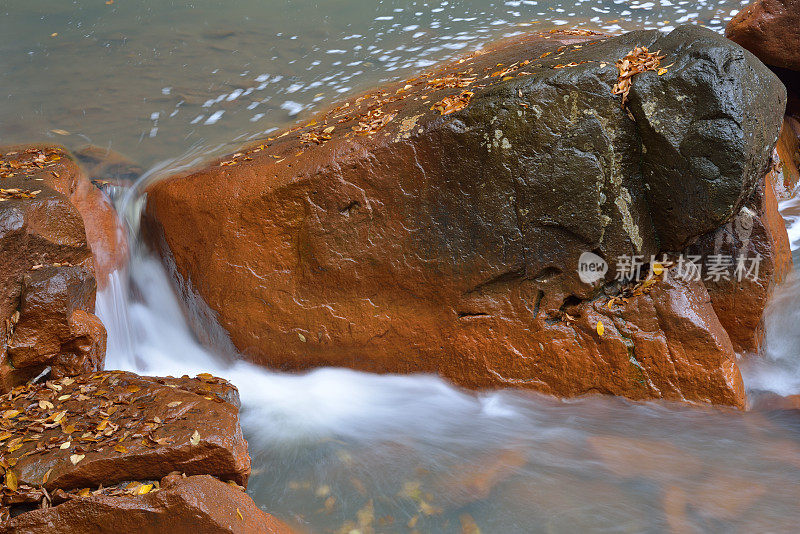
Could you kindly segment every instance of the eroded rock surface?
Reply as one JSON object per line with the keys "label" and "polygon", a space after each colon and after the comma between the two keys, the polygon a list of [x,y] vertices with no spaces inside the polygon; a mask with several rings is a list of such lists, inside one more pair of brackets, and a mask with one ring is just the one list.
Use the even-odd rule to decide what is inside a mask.
{"label": "eroded rock surface", "polygon": [[[52,522],[97,521],[98,526],[107,519],[117,525],[125,519],[125,509],[136,515],[132,525],[140,521],[162,522],[169,513],[176,514],[176,524],[188,528],[211,524],[233,511],[228,505],[244,503],[252,517],[259,517],[252,502],[244,493],[231,495],[222,483],[214,481],[210,476],[242,486],[246,485],[250,470],[250,461],[239,423],[236,389],[225,381],[205,374],[195,378],[169,378],[143,377],[130,373],[114,371],[48,381],[44,384],[18,387],[3,397],[0,407],[0,465],[4,472],[3,510],[8,515],[24,514],[5,527],[13,529],[13,524],[41,528]],[[190,477],[162,485],[165,495],[149,497],[146,493],[159,490],[159,481],[176,472]],[[26,510],[62,504],[66,507],[37,511],[27,518]],[[180,517],[187,509],[205,510],[205,516],[192,513],[187,517]],[[214,501],[217,494],[223,502]],[[211,475],[197,478],[190,475]]]}
{"label": "eroded rock surface", "polygon": [[[436,372],[461,385],[473,387],[517,386],[563,395],[603,392],[638,398],[660,397],[743,406],[744,397],[730,342],[701,282],[668,282],[624,304],[631,312],[602,311],[601,287],[613,279],[617,256],[677,252],[738,214],[767,170],[780,126],[786,93],[777,78],[749,52],[708,30],[690,26],[665,35],[651,30],[608,39],[578,31],[523,37],[417,77],[349,101],[308,123],[199,170],[149,187],[145,226],[167,257],[186,295],[199,295],[240,352],[255,362],[287,370],[329,365],[379,372]],[[625,110],[611,90],[619,75],[614,63],[638,45],[661,51],[663,71],[637,74]],[[580,254],[591,251],[612,263],[611,271],[594,283],[582,283],[576,271]],[[605,337],[595,331],[599,319],[607,320]]]}

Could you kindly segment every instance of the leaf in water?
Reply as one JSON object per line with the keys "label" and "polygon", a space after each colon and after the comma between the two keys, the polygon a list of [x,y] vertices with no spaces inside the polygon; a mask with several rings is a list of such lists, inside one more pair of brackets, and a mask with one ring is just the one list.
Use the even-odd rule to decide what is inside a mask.
{"label": "leaf in water", "polygon": [[298,333],[298,338],[299,336],[300,341],[305,343],[307,340],[305,336],[301,333]]}
{"label": "leaf in water", "polygon": [[199,431],[195,430],[190,439],[190,441],[191,445],[195,446],[199,444],[200,440],[200,436]]}
{"label": "leaf in water", "polygon": [[85,458],[85,454],[74,454],[70,456],[70,460],[73,465],[76,465]]}
{"label": "leaf in water", "polygon": [[599,336],[602,337],[604,336],[604,324],[601,322],[603,321],[598,321],[596,326],[596,330]]}

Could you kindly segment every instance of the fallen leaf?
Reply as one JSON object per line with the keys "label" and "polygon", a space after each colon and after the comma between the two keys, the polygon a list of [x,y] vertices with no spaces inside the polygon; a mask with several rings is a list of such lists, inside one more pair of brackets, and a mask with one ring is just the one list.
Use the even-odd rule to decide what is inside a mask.
{"label": "fallen leaf", "polygon": [[139,495],[143,495],[148,493],[152,490],[153,486],[153,484],[143,484],[136,490],[136,494]]}
{"label": "fallen leaf", "polygon": [[190,439],[190,441],[191,445],[195,446],[199,444],[201,438],[199,432],[195,430]]}
{"label": "fallen leaf", "polygon": [[599,336],[602,337],[604,336],[604,326],[602,322],[603,321],[598,321],[596,326],[596,330]]}
{"label": "fallen leaf", "polygon": [[18,491],[18,479],[15,473],[11,470],[7,470],[5,476],[5,483],[6,487],[12,491]]}
{"label": "fallen leaf", "polygon": [[243,516],[239,508],[237,506],[236,511],[237,515],[241,521],[242,519],[243,521]]}
{"label": "fallen leaf", "polygon": [[60,445],[60,450],[64,450],[69,448],[71,445],[71,441],[67,441]]}
{"label": "fallen leaf", "polygon": [[85,454],[74,454],[70,456],[70,460],[73,465],[76,465],[85,458]]}
{"label": "fallen leaf", "polygon": [[182,404],[182,401],[174,401],[167,404],[167,406],[171,408],[174,408]]}

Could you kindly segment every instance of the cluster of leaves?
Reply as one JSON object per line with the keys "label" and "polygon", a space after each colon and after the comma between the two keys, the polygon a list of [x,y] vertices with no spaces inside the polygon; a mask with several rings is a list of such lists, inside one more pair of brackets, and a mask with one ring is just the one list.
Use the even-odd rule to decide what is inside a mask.
{"label": "cluster of leaves", "polygon": [[447,115],[464,109],[469,103],[474,94],[472,91],[464,91],[459,94],[446,97],[434,104],[430,109],[438,111],[442,115]]}
{"label": "cluster of leaves", "polygon": [[7,188],[9,189],[0,188],[0,201],[5,201],[13,199],[16,200],[34,198],[42,191],[40,190],[31,191],[22,189],[14,188]]}
{"label": "cluster of leaves", "polygon": [[9,152],[0,157],[0,178],[10,178],[21,172],[26,172],[36,169],[43,169],[61,159],[63,154],[58,149],[49,149],[45,150],[37,148],[31,148],[21,152]]}
{"label": "cluster of leaves", "polygon": [[615,63],[619,73],[617,82],[612,89],[612,93],[616,95],[622,95],[622,107],[625,108],[630,90],[632,86],[632,78],[637,74],[648,71],[657,71],[660,75],[666,73],[665,69],[659,70],[661,60],[666,56],[660,55],[660,50],[654,53],[649,52],[648,48],[643,46],[637,46],[623,58]]}

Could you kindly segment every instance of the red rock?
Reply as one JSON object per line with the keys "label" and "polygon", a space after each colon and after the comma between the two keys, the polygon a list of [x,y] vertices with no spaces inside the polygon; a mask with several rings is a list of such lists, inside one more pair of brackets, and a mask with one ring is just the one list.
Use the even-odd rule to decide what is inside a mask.
{"label": "red rock", "polygon": [[794,192],[800,182],[800,139],[800,120],[787,116],[784,120],[784,122],[776,149],[781,163],[781,174],[783,178],[783,189],[785,192],[782,199]]}
{"label": "red rock", "polygon": [[105,329],[93,317],[96,286],[91,251],[87,242],[82,218],[72,203],[59,189],[68,178],[67,172],[60,175],[62,152],[34,149],[22,150],[0,156],[0,190],[20,190],[19,198],[5,196],[0,203],[0,294],[0,390],[6,390],[14,385],[26,382],[49,368],[56,376],[76,370],[84,372],[102,368],[105,351]]}
{"label": "red rock", "polygon": [[668,441],[631,438],[616,436],[589,436],[587,440],[589,447],[596,456],[600,458],[605,468],[615,475],[624,478],[635,478],[642,477],[659,481],[666,476],[689,480],[702,472],[702,462]]}
{"label": "red rock", "polygon": [[[778,209],[775,191],[777,174],[769,173],[745,207],[730,221],[716,231],[704,236],[687,252],[704,256],[704,265],[708,268],[714,255],[722,255],[733,259],[730,276],[716,280],[705,275],[704,282],[709,293],[715,312],[730,338],[736,352],[758,352],[763,338],[763,313],[773,292],[791,270],[793,265],[792,256],[784,221]],[[734,273],[739,258],[744,258],[747,269],[752,258],[760,258],[758,276],[741,276],[741,281]]]}
{"label": "red rock", "polygon": [[489,453],[474,461],[452,467],[446,475],[434,478],[430,489],[436,503],[459,508],[469,503],[487,498],[495,486],[517,473],[527,462],[527,454],[521,449],[508,449],[502,451]]}
{"label": "red rock", "polygon": [[[701,282],[669,281],[612,313],[597,294],[614,273],[594,285],[580,282],[576,268],[580,254],[592,250],[613,261],[620,254],[677,251],[738,213],[768,166],[784,108],[783,86],[761,63],[724,39],[698,28],[682,27],[667,36],[647,31],[606,40],[596,36],[553,34],[523,37],[492,50],[348,102],[311,122],[203,168],[150,186],[143,224],[170,264],[182,293],[211,308],[192,313],[199,336],[217,326],[201,319],[215,316],[235,347],[250,361],[288,371],[336,365],[380,373],[432,372],[465,387],[522,387],[564,396],[601,392],[639,399],[658,398],[745,406],[745,397],[731,344]],[[612,65],[638,43],[676,56],[667,74],[639,74],[630,95],[632,122],[610,90],[618,78]],[[741,118],[714,119],[697,131],[696,115],[712,107]],[[699,66],[706,60],[737,70],[711,80]],[[699,88],[684,104],[666,97],[690,86]],[[604,337],[595,330],[600,320],[606,324]],[[691,146],[697,157],[685,157],[684,146]]]}
{"label": "red rock", "polygon": [[[49,491],[113,485],[126,480],[157,480],[174,471],[190,474],[208,474],[246,486],[250,470],[250,461],[239,423],[237,407],[227,402],[232,388],[227,382],[208,376],[201,379],[143,377],[123,372],[105,372],[58,380],[42,385],[19,387],[1,399],[0,413],[13,415],[0,419],[0,432],[8,432],[6,444],[19,440],[20,447],[6,452],[4,457],[19,482],[37,488],[43,485]],[[187,380],[195,383],[187,388]]]}
{"label": "red rock", "polygon": [[13,518],[0,525],[0,533],[59,534],[91,533],[96,534],[143,533],[198,534],[230,533],[291,534],[292,529],[272,516],[262,511],[245,492],[207,475],[183,477],[174,475],[162,478],[159,489],[143,495],[131,495],[113,496],[100,494],[83,497],[76,497],[54,507],[29,511]]}
{"label": "red rock", "polygon": [[[38,184],[45,184],[68,197],[83,219],[87,242],[93,253],[96,278],[100,289],[104,288],[109,274],[126,263],[128,251],[126,237],[113,208],[101,191],[94,187],[74,160],[72,155],[62,147],[43,145],[1,147],[0,152],[6,154],[0,158],[23,166],[13,170],[15,177],[24,181],[29,187],[38,188]],[[39,153],[48,153],[46,164],[32,164]]]}
{"label": "red rock", "polygon": [[739,12],[729,23],[725,32],[726,36],[752,52],[763,61],[769,65],[796,70],[800,70],[800,0],[757,0]]}

